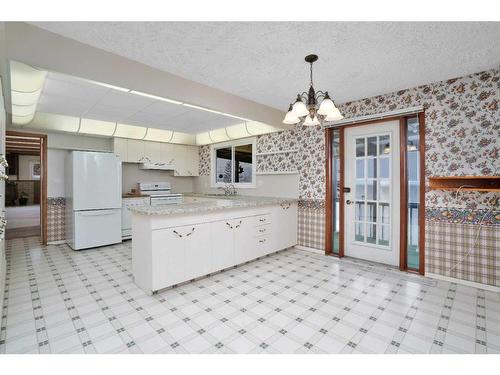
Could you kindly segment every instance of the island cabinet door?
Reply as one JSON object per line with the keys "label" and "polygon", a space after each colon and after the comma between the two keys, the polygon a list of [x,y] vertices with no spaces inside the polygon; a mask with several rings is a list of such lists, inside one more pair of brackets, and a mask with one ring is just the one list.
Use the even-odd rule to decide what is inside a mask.
{"label": "island cabinet door", "polygon": [[279,224],[275,226],[276,250],[280,250],[297,245],[297,233],[298,211],[297,203],[285,203],[276,207],[274,213],[275,215],[274,222]]}
{"label": "island cabinet door", "polygon": [[257,248],[255,242],[254,233],[254,221],[252,217],[246,217],[248,218],[243,218],[232,221],[234,229],[234,248],[235,264],[240,264],[259,257],[257,253]]}
{"label": "island cabinet door", "polygon": [[212,272],[218,271],[229,267],[235,265],[234,248],[234,220],[224,220],[210,223],[211,240],[212,250]]}
{"label": "island cabinet door", "polygon": [[185,259],[185,239],[182,235],[180,228],[170,228],[153,231],[152,245],[153,249],[152,254],[152,290],[158,290],[182,282],[186,280]]}
{"label": "island cabinet door", "polygon": [[185,259],[186,279],[190,280],[208,274],[212,271],[211,267],[212,255],[212,250],[210,234],[210,224],[199,224],[186,227],[181,231],[185,236]]}

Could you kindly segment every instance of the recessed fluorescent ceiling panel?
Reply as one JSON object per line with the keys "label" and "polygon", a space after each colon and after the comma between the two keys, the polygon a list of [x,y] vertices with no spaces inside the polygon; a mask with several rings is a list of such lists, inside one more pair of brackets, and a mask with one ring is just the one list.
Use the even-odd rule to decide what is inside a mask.
{"label": "recessed fluorescent ceiling panel", "polygon": [[122,87],[52,72],[45,72],[27,65],[13,62],[13,94],[17,101],[13,102],[13,114],[15,108],[14,124],[60,131],[84,134],[186,144],[208,144],[281,130],[264,124],[208,108]]}

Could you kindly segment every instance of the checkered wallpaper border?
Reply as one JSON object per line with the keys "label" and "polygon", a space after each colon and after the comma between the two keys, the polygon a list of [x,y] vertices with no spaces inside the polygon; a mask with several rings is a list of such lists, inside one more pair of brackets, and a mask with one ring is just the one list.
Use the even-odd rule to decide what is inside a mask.
{"label": "checkered wallpaper border", "polygon": [[438,274],[449,277],[495,286],[500,286],[500,231],[498,226],[484,226],[465,224],[430,222],[426,222],[426,272]]}
{"label": "checkered wallpaper border", "polygon": [[48,242],[53,242],[60,241],[65,239],[65,197],[48,197],[47,214],[47,230],[48,234],[47,239]]}

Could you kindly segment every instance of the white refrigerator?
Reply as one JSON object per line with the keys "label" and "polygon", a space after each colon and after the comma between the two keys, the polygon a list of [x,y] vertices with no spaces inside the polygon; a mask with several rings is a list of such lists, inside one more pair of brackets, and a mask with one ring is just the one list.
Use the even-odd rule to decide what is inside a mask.
{"label": "white refrigerator", "polygon": [[67,156],[65,166],[66,196],[66,241],[72,249],[79,250],[112,244],[121,242],[121,161],[114,153],[97,152],[73,151]]}

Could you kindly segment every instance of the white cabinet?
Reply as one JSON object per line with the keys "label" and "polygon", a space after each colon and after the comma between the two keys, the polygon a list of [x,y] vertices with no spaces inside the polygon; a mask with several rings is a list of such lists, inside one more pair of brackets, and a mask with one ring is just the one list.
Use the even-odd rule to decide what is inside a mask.
{"label": "white cabinet", "polygon": [[127,162],[134,163],[139,163],[144,156],[145,154],[144,150],[145,152],[144,142],[140,140],[127,139],[127,152],[128,156],[127,158]]}
{"label": "white cabinet", "polygon": [[212,255],[212,270],[215,271],[224,269],[235,264],[234,247],[234,235],[233,226],[231,220],[226,220],[222,221],[218,221],[210,223]]}
{"label": "white cabinet", "polygon": [[283,203],[273,209],[274,218],[273,221],[280,224],[277,226],[274,237],[275,245],[278,249],[283,249],[297,245],[297,230],[298,208],[297,203]]}
{"label": "white cabinet", "polygon": [[150,196],[147,197],[132,197],[122,198],[122,239],[130,239],[132,235],[132,230],[131,213],[129,209],[131,207],[139,206],[144,205],[150,205]]}
{"label": "white cabinet", "polygon": [[113,138],[113,152],[120,158],[122,162],[127,162],[128,160],[128,140],[123,138]]}
{"label": "white cabinet", "polygon": [[160,143],[160,158],[159,162],[164,164],[173,165],[175,160],[174,153],[174,145],[169,143]]}
{"label": "white cabinet", "polygon": [[153,290],[157,290],[169,286],[173,285],[205,275],[210,273],[212,255],[210,247],[207,251],[206,244],[210,244],[210,233],[209,224],[199,224],[193,225],[177,227],[153,231],[153,235],[152,242],[154,251],[152,255]]}
{"label": "white cabinet", "polygon": [[199,176],[199,151],[197,146],[184,145],[120,138],[113,138],[113,152],[121,158],[122,162],[135,163],[139,163],[149,161],[153,164],[158,164],[171,166],[174,171],[174,176]]}
{"label": "white cabinet", "polygon": [[132,266],[135,282],[148,293],[156,291],[243,263],[297,244],[297,203],[285,204],[239,210],[221,211],[210,213],[187,215],[133,215]]}
{"label": "white cabinet", "polygon": [[174,163],[175,166],[174,171],[174,176],[199,176],[199,155],[197,146],[179,145],[173,145],[174,147],[175,160]]}
{"label": "white cabinet", "polygon": [[148,159],[153,163],[160,162],[161,154],[161,143],[157,142],[151,142],[143,141],[144,145],[144,157]]}

